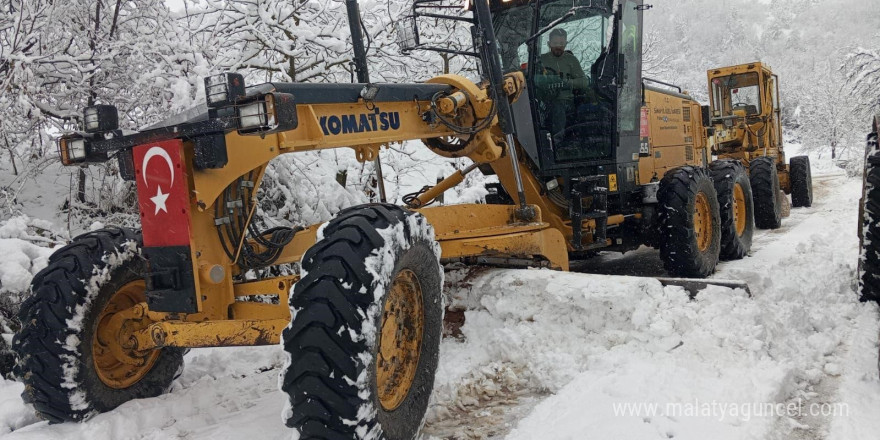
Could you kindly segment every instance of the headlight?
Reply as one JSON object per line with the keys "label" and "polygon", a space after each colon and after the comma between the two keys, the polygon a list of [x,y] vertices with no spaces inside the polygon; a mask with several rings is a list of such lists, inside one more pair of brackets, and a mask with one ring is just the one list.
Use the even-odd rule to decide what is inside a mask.
{"label": "headlight", "polygon": [[298,122],[295,102],[291,94],[274,92],[258,96],[236,106],[236,115],[239,120],[239,134],[257,134],[261,135],[291,130],[297,128]]}
{"label": "headlight", "polygon": [[231,105],[235,103],[246,96],[244,79],[241,74],[231,73],[226,73],[205,78],[205,90],[207,106],[211,108],[216,108]]}
{"label": "headlight", "polygon": [[95,133],[116,130],[118,127],[118,111],[113,105],[96,105],[88,107],[84,110],[84,127],[86,132],[91,133]]}
{"label": "headlight", "polygon": [[88,144],[86,139],[82,138],[66,138],[62,137],[58,142],[59,151],[63,165],[71,165],[85,160],[88,154]]}
{"label": "headlight", "polygon": [[86,144],[85,139],[72,139],[68,144],[68,153],[70,158],[75,161],[85,159],[87,153],[86,150]]}
{"label": "headlight", "polygon": [[265,101],[260,101],[245,105],[239,107],[240,126],[242,130],[256,129],[268,126],[267,120],[266,105]]}

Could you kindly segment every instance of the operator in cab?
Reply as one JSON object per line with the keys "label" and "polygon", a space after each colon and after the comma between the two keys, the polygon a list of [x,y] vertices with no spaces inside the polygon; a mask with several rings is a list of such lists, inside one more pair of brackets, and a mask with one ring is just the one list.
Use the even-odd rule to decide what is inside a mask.
{"label": "operator in cab", "polygon": [[540,58],[542,71],[535,75],[535,85],[545,98],[549,108],[549,128],[555,138],[560,139],[567,125],[567,115],[574,111],[574,96],[576,92],[585,93],[589,86],[589,80],[586,76],[578,60],[571,51],[564,50],[567,44],[567,33],[564,29],[556,28],[550,32],[548,42],[549,52],[542,54]]}

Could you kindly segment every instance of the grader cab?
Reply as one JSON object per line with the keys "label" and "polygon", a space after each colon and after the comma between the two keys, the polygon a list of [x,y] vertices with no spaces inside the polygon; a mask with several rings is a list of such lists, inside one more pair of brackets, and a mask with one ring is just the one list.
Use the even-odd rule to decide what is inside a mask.
{"label": "grader cab", "polygon": [[779,78],[765,64],[755,62],[747,64],[709,70],[708,76],[710,103],[706,113],[712,137],[712,152],[719,158],[741,161],[749,170],[754,200],[755,221],[758,228],[773,229],[780,227],[787,202],[786,194],[791,194],[791,207],[809,207],[812,203],[812,185],[809,156],[794,156],[787,165],[783,145],[779,91]]}
{"label": "grader cab", "polygon": [[[165,393],[182,365],[185,348],[281,343],[288,356],[279,384],[287,396],[284,420],[304,438],[415,438],[426,410],[438,361],[441,334],[443,262],[568,270],[569,261],[599,249],[628,250],[645,243],[657,247],[671,275],[708,277],[720,258],[740,258],[749,250],[752,224],[748,179],[739,161],[710,162],[699,105],[679,89],[641,78],[642,0],[476,1],[465,13],[448,15],[449,4],[416,0],[412,16],[455,20],[473,26],[474,54],[481,59],[483,78],[478,84],[458,75],[442,75],[420,84],[385,84],[369,82],[355,1],[348,0],[360,84],[265,83],[247,88],[242,75],[226,74],[206,79],[206,106],[133,134],[122,134],[112,105],[85,108],[84,130],[64,135],[58,142],[63,163],[76,166],[117,159],[123,177],[136,182],[142,230],[112,228],[86,233],[55,253],[46,268],[33,279],[32,295],[21,308],[22,328],[13,341],[26,398],[50,422],[81,421],[133,399]],[[347,147],[362,161],[375,160],[383,144],[418,139],[439,156],[471,158],[473,165],[407,200],[405,208],[384,203],[350,207],[325,224],[258,229],[256,194],[269,161],[281,154]],[[497,175],[509,203],[428,207],[431,201],[475,170]],[[300,262],[300,273],[253,278],[247,272]],[[416,23],[402,30],[412,41],[411,50],[432,49],[418,40]],[[247,301],[257,294],[275,297],[273,304]]]}

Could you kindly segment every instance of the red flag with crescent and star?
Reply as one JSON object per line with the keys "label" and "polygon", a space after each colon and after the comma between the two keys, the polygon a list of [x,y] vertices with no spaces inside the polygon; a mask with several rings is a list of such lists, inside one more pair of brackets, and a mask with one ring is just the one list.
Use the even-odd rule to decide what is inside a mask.
{"label": "red flag with crescent and star", "polygon": [[138,198],[143,234],[144,247],[164,246],[188,246],[190,242],[190,227],[187,177],[183,163],[182,141],[177,139],[135,146],[133,153],[137,184]]}

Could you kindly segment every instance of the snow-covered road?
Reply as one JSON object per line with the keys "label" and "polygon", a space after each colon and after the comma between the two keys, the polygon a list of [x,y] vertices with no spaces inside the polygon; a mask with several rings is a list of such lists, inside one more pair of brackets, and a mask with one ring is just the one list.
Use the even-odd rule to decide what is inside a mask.
{"label": "snow-covered road", "polygon": [[[880,439],[880,380],[878,376],[878,307],[858,303],[852,289],[857,251],[856,216],[860,182],[834,172],[815,176],[815,206],[794,210],[781,229],[757,232],[752,254],[744,260],[720,264],[716,278],[747,280],[752,293],[711,286],[692,299],[679,287],[663,287],[654,279],[534,270],[486,270],[449,273],[448,293],[468,310],[460,338],[446,338],[441,345],[441,360],[425,435],[440,438],[574,439],[593,438],[636,439]],[[187,367],[169,395],[132,402],[81,424],[49,425],[36,419],[18,396],[22,385],[0,379],[0,436],[10,439],[43,439],[290,438],[279,417],[284,398],[276,387],[282,356],[279,347],[195,349],[187,356]],[[655,250],[644,249],[624,255],[606,255],[576,268],[593,272],[663,275]]]}

